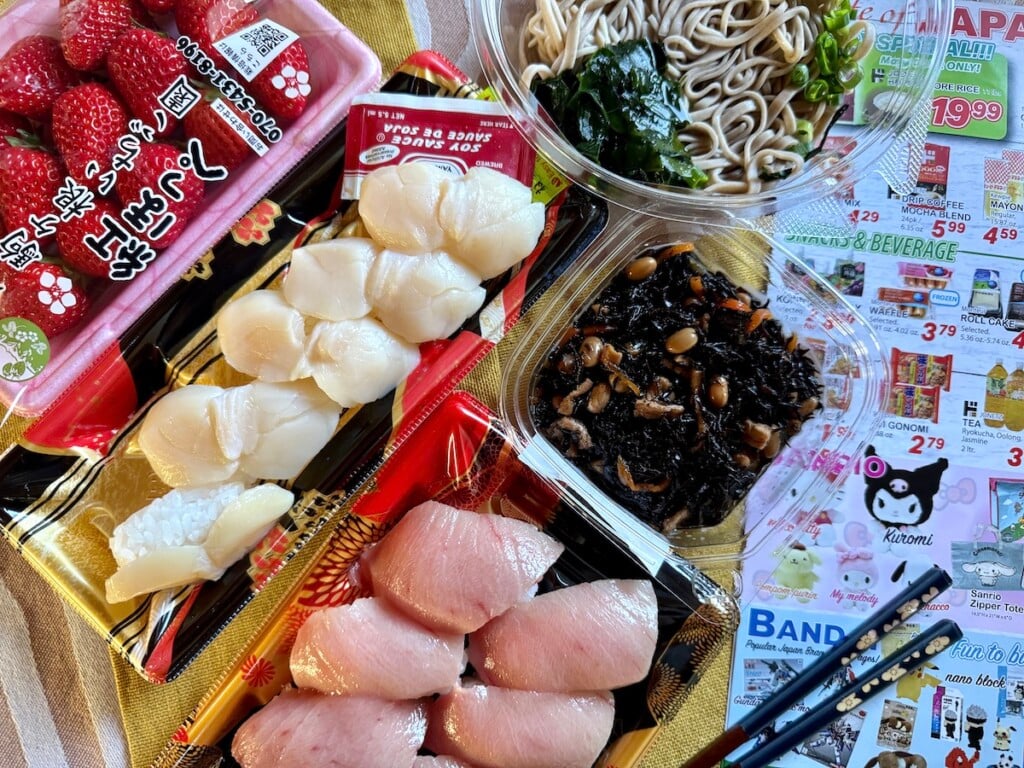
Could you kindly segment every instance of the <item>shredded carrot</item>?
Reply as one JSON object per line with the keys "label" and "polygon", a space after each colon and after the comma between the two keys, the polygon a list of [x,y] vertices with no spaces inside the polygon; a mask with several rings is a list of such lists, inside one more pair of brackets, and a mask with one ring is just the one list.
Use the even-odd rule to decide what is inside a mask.
{"label": "shredded carrot", "polygon": [[754,311],[748,321],[746,328],[746,333],[749,334],[753,332],[763,321],[773,317],[769,309],[761,308]]}
{"label": "shredded carrot", "polygon": [[786,344],[786,348],[787,352],[792,353],[796,349],[798,341],[797,335],[794,332],[788,339]]}
{"label": "shredded carrot", "polygon": [[665,248],[661,251],[658,258],[662,260],[683,254],[692,253],[694,250],[694,245],[691,243],[679,243]]}
{"label": "shredded carrot", "polygon": [[750,310],[750,307],[737,299],[727,298],[722,301],[719,306],[723,308],[735,311],[745,312]]}
{"label": "shredded carrot", "polygon": [[689,278],[689,290],[695,295],[699,297],[704,295],[704,287],[700,276],[693,276]]}

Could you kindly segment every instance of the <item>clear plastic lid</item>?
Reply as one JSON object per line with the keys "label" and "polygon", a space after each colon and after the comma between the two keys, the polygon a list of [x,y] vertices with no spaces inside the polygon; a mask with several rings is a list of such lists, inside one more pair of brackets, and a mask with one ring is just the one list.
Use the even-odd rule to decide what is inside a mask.
{"label": "clear plastic lid", "polygon": [[[536,60],[536,51],[527,44],[528,22],[540,6],[533,0],[483,0],[473,4],[472,34],[487,81],[526,136],[551,163],[577,183],[613,202],[647,214],[682,220],[719,217],[722,212],[753,218],[783,211],[793,213],[796,206],[828,198],[873,171],[881,173],[893,189],[907,189],[912,179],[916,181],[931,113],[930,97],[945,55],[953,4],[950,0],[884,0],[869,7],[857,7],[858,19],[871,25],[876,47],[861,62],[863,78],[859,87],[845,98],[853,108],[843,118],[852,122],[842,134],[830,136],[822,150],[797,173],[752,192],[732,194],[648,184],[610,172],[578,151],[561,133],[520,78],[525,67]],[[602,3],[588,3],[586,13],[599,14]],[[831,219],[829,205],[814,206],[816,211]],[[620,3],[608,15],[623,12]],[[635,20],[622,22],[631,28]]]}
{"label": "clear plastic lid", "polygon": [[[670,545],[700,566],[735,557],[741,545],[744,557],[757,550],[769,534],[783,525],[798,536],[801,521],[812,519],[842,482],[878,425],[889,374],[878,338],[867,322],[827,283],[819,279],[795,256],[758,233],[742,227],[686,224],[628,214],[581,258],[522,322],[526,324],[505,375],[500,407],[523,461],[606,524],[654,547]],[[685,255],[697,268],[726,277],[750,305],[737,307],[750,322],[770,317],[755,308],[768,298],[803,308],[807,315],[801,328],[781,328],[783,334],[794,333],[821,377],[821,405],[778,454],[759,469],[755,462],[753,486],[731,492],[734,501],[723,506],[718,524],[674,527],[669,533],[642,520],[628,506],[646,495],[617,492],[618,502],[602,488],[616,481],[616,474],[567,458],[550,423],[537,423],[539,383],[553,353],[574,333],[578,344],[581,329],[574,329],[581,316],[600,305],[606,288],[626,267],[657,253],[671,253],[685,243],[695,247]],[[590,407],[590,394],[608,368],[598,364],[588,392],[572,395]],[[663,490],[657,482],[641,486],[636,472],[636,486],[628,489],[655,494]],[[624,397],[637,396],[637,422],[653,416],[639,412],[643,394],[622,389]],[[711,381],[702,382],[707,418],[717,418],[706,405]],[[617,480],[627,485],[635,480],[617,465]],[[672,409],[674,392],[655,396]],[[652,346],[655,340],[637,338],[634,347]],[[680,393],[681,408],[697,409]],[[671,449],[684,453],[695,446],[678,444]],[[742,444],[732,459],[750,450]],[[624,323],[643,325],[634,315]],[[582,447],[575,441],[569,454]],[[583,335],[601,331],[583,328]],[[637,381],[641,391],[649,384]]]}

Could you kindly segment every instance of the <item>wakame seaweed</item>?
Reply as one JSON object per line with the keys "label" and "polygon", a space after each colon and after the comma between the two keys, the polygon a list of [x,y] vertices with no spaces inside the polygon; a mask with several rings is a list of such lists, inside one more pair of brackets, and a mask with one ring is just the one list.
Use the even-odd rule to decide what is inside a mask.
{"label": "wakame seaweed", "polygon": [[812,359],[793,336],[787,336],[766,306],[719,274],[707,273],[691,258],[688,244],[640,254],[596,297],[550,353],[537,378],[531,404],[535,425],[605,493],[652,526],[665,530],[718,524],[748,491],[761,471],[820,406],[821,384]]}
{"label": "wakame seaweed", "polygon": [[531,89],[567,139],[582,153],[608,170],[630,178],[653,183],[701,188],[708,183],[707,175],[694,164],[679,138],[679,132],[689,124],[688,109],[678,85],[664,76],[666,59],[663,46],[646,40],[635,40],[600,49],[575,68],[548,80],[535,81]]}

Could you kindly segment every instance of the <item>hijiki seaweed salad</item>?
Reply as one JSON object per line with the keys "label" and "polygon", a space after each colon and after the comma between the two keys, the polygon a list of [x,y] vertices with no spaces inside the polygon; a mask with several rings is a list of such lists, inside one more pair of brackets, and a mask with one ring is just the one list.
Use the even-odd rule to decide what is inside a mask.
{"label": "hijiki seaweed salad", "polygon": [[800,172],[808,159],[820,152],[829,131],[845,110],[845,97],[863,78],[858,62],[871,50],[875,36],[871,25],[858,17],[848,0],[664,0],[536,0],[536,10],[523,27],[519,55],[530,64],[522,71],[522,85],[531,89],[568,141],[584,155],[612,172],[646,182],[731,194],[756,193],[768,184]]}
{"label": "hijiki seaweed salad", "polygon": [[674,529],[718,525],[747,492],[762,471],[820,407],[821,383],[813,361],[794,335],[787,335],[765,304],[720,275],[705,271],[692,256],[693,246],[682,244],[642,253],[619,272],[562,336],[537,375],[530,405],[535,426],[606,494],[647,523],[670,534]]}

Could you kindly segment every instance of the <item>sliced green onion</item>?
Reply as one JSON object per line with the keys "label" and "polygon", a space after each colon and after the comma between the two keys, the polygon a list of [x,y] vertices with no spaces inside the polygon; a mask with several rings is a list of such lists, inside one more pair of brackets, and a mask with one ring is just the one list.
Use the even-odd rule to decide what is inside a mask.
{"label": "sliced green onion", "polygon": [[834,34],[838,34],[845,31],[845,28],[857,19],[857,13],[856,9],[852,7],[851,3],[844,0],[831,4],[830,9],[823,14],[823,21],[826,30]]}
{"label": "sliced green onion", "polygon": [[790,77],[790,84],[798,88],[801,88],[807,85],[810,80],[810,72],[807,65],[802,63],[796,65],[791,72]]}
{"label": "sliced green onion", "polygon": [[828,94],[829,89],[827,81],[817,79],[810,83],[804,90],[804,96],[807,101],[813,103],[822,101]]}
{"label": "sliced green onion", "polygon": [[860,38],[856,38],[851,40],[844,45],[841,50],[841,59],[848,60],[854,56],[860,48],[861,44]]}
{"label": "sliced green onion", "polygon": [[829,32],[834,34],[840,32],[847,24],[847,13],[844,11],[830,11],[825,14],[823,18],[825,29]]}
{"label": "sliced green onion", "polygon": [[842,102],[843,93],[830,92],[826,98],[826,104],[831,107],[838,107]]}
{"label": "sliced green onion", "polygon": [[795,138],[801,143],[806,144],[810,144],[813,138],[814,129],[814,125],[811,121],[804,119],[798,119],[796,125]]}
{"label": "sliced green onion", "polygon": [[839,45],[835,36],[831,32],[825,31],[819,34],[815,41],[815,61],[818,65],[819,73],[823,75],[831,75],[836,71],[839,61]]}
{"label": "sliced green onion", "polygon": [[789,147],[789,151],[799,154],[802,157],[806,158],[813,148],[811,144],[801,141],[796,144]]}
{"label": "sliced green onion", "polygon": [[849,66],[841,69],[836,75],[836,79],[838,83],[844,90],[849,91],[856,87],[861,81],[863,77],[862,71],[857,66]]}

